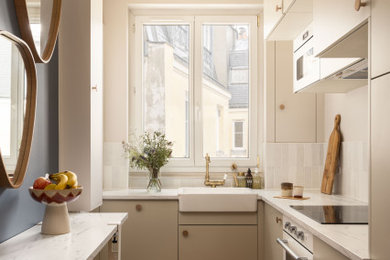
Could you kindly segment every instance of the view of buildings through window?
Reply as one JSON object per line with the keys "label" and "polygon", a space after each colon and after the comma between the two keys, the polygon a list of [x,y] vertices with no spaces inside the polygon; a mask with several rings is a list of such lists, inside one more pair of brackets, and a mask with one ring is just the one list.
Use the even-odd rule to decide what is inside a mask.
{"label": "view of buildings through window", "polygon": [[[213,157],[248,157],[249,130],[248,126],[249,110],[249,24],[205,24],[201,26],[202,34],[202,39],[193,39],[202,43],[202,56],[201,103],[203,134],[203,153],[208,153]],[[191,57],[190,44],[192,42],[189,25],[158,24],[158,25],[143,25],[143,124],[144,130],[161,130],[165,132],[168,138],[174,142],[173,157],[188,158],[190,151],[190,143],[191,115],[190,111],[194,109],[191,88],[192,84],[191,69],[195,57]],[[202,145],[195,140],[195,145]]]}

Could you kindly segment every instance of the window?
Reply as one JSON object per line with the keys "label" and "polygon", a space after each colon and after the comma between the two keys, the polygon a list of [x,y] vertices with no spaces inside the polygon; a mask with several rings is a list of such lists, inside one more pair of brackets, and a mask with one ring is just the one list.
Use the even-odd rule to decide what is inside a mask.
{"label": "window", "polygon": [[242,148],[244,147],[243,140],[244,140],[243,135],[244,134],[243,127],[243,122],[241,121],[237,121],[235,122],[234,123],[234,129],[233,138],[234,138],[233,142],[234,144],[234,148]]}
{"label": "window", "polygon": [[179,166],[188,167],[203,166],[206,152],[213,158],[212,166],[228,166],[233,159],[245,161],[249,165],[256,163],[257,149],[256,131],[257,123],[257,79],[256,75],[257,63],[256,33],[257,29],[255,16],[235,16],[231,17],[215,16],[162,17],[156,18],[138,15],[135,19],[134,49],[136,58],[134,64],[135,88],[133,100],[135,104],[129,114],[134,118],[129,128],[140,134],[144,131],[157,130],[164,131],[168,139],[173,141],[173,158],[168,166],[170,168]]}

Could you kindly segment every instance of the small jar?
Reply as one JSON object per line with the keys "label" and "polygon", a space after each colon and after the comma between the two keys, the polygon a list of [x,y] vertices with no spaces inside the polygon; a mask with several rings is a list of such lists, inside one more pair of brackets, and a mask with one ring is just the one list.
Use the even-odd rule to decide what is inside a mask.
{"label": "small jar", "polygon": [[281,183],[281,196],[284,197],[292,197],[293,195],[293,183],[283,182],[285,183]]}
{"label": "small jar", "polygon": [[246,180],[245,173],[243,172],[239,172],[237,178],[238,183],[238,187],[246,187],[246,183],[247,185]]}
{"label": "small jar", "polygon": [[303,197],[303,193],[304,187],[302,186],[294,186],[293,189],[293,196],[296,198],[301,198]]}

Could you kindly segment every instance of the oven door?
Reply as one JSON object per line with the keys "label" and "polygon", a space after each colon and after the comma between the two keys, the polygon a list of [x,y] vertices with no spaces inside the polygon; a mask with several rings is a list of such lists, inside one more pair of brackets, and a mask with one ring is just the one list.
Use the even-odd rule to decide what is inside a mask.
{"label": "oven door", "polygon": [[313,260],[313,254],[307,249],[300,244],[293,238],[290,235],[283,231],[283,239],[279,238],[277,239],[277,243],[283,248],[284,252],[284,256],[283,260]]}
{"label": "oven door", "polygon": [[295,51],[294,56],[293,72],[294,82],[294,92],[297,92],[301,90],[320,79],[320,71],[319,58],[314,57],[313,37],[311,38],[298,49]]}

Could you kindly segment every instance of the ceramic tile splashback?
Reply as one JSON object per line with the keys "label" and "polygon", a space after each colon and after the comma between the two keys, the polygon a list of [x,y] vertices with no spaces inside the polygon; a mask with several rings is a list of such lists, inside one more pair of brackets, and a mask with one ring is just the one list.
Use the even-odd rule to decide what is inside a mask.
{"label": "ceramic tile splashback", "polygon": [[104,175],[103,181],[104,189],[108,190],[111,189],[124,188],[128,188],[128,168],[129,170],[128,160],[125,155],[123,149],[121,142],[104,142],[104,157],[103,166],[104,172],[103,177]]}
{"label": "ceramic tile splashback", "polygon": [[[265,163],[264,167],[265,175],[265,184],[266,188],[280,188],[280,183],[288,181],[298,185],[302,185],[310,189],[319,189],[321,184],[324,165],[326,157],[327,148],[327,144],[321,143],[267,143],[265,146]],[[368,147],[366,142],[343,142],[341,145],[339,168],[335,178],[334,189],[334,194],[341,194],[345,196],[363,201],[368,201]]]}
{"label": "ceramic tile splashback", "polygon": [[297,185],[305,186],[305,188],[319,188],[321,181],[322,171],[324,163],[324,144],[318,143],[301,143],[297,144],[293,143],[289,144],[285,143],[267,143],[265,146],[265,163],[264,167],[265,175],[265,184],[266,188],[280,188],[280,182],[291,182]]}

